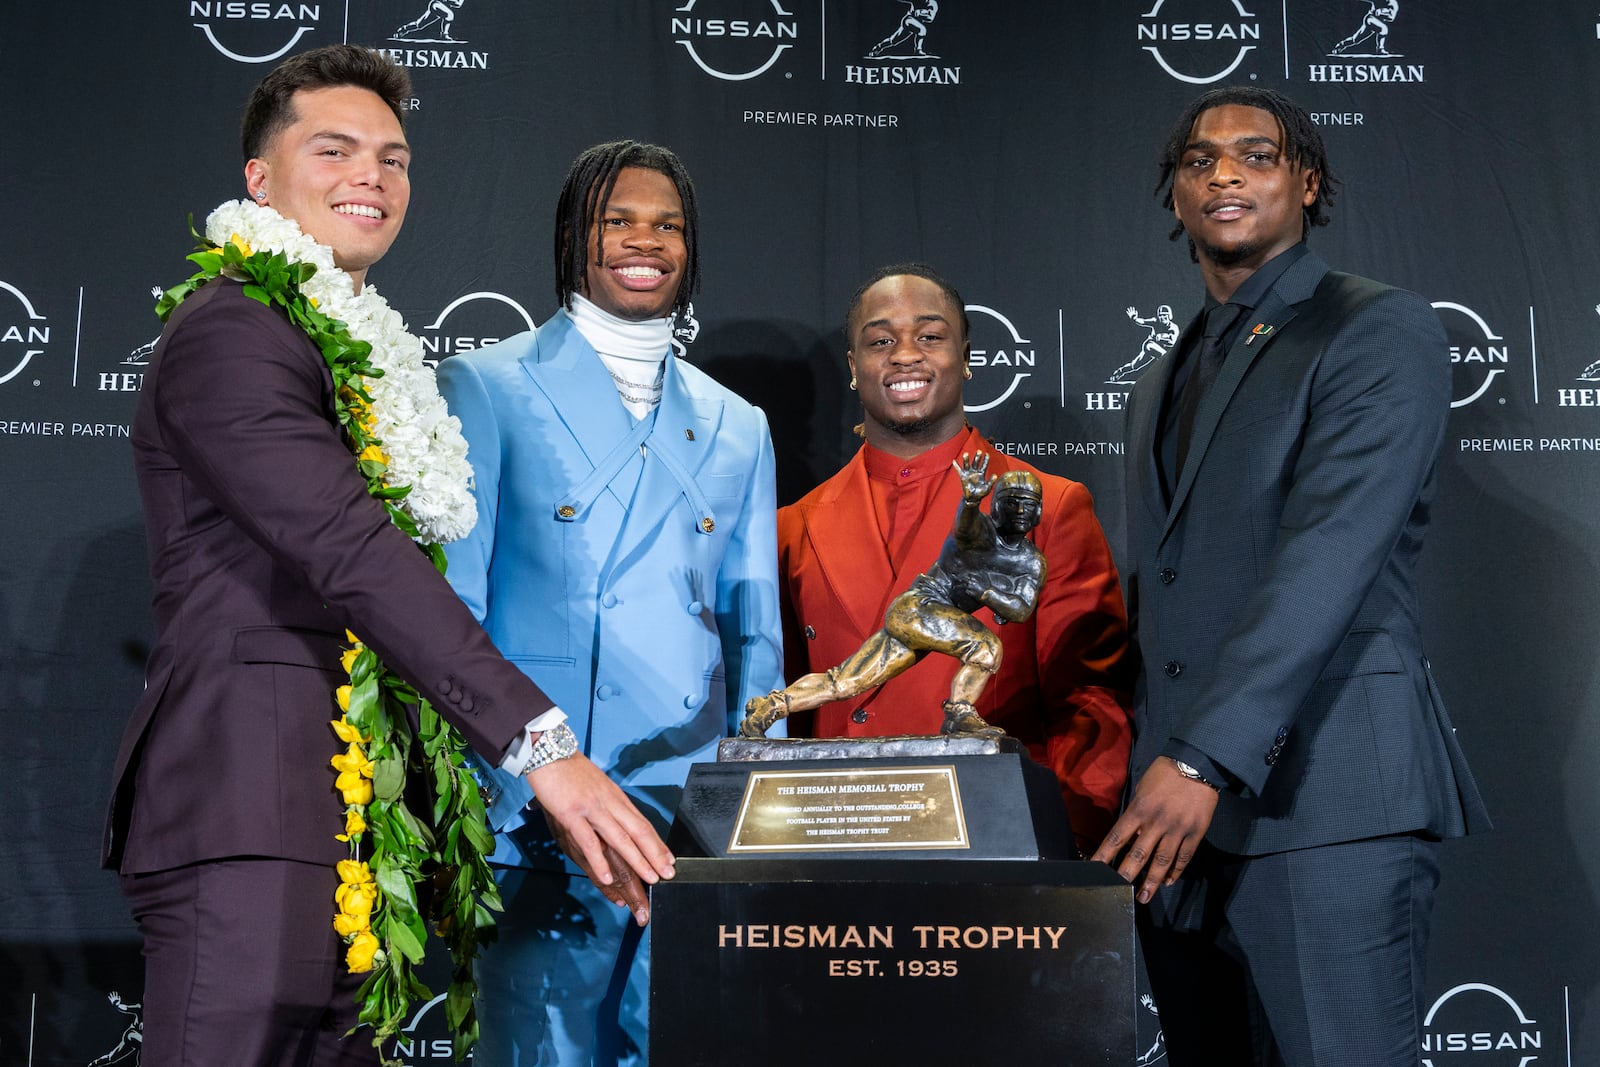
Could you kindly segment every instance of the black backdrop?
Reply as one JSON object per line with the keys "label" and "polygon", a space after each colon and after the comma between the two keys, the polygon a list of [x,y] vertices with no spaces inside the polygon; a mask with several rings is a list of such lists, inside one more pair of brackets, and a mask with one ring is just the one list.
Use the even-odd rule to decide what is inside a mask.
{"label": "black backdrop", "polygon": [[[1185,321],[1202,299],[1197,275],[1152,194],[1156,148],[1183,102],[1209,85],[1240,81],[1284,88],[1317,116],[1345,190],[1314,246],[1336,266],[1407,286],[1435,301],[1455,347],[1455,403],[1424,582],[1432,660],[1497,820],[1497,833],[1449,846],[1436,921],[1423,1056],[1435,1067],[1600,1062],[1600,954],[1596,954],[1600,740],[1593,635],[1600,630],[1600,269],[1600,197],[1600,15],[1593,4],[1383,3],[1390,32],[1334,51],[1365,24],[1368,0],[929,1],[921,59],[909,42],[868,58],[909,9],[905,0],[634,0],[605,3],[442,0],[454,17],[403,35],[428,0],[151,0],[65,4],[6,0],[0,29],[0,511],[9,543],[0,555],[0,1063],[136,1062],[117,1047],[131,1019],[106,998],[139,999],[137,940],[112,877],[95,869],[101,813],[114,744],[139,688],[148,628],[142,535],[125,436],[156,321],[150,292],[188,274],[186,217],[243,194],[235,123],[247,91],[282,53],[346,39],[388,50],[413,70],[414,195],[405,233],[371,278],[440,357],[511,333],[551,311],[550,218],[564,167],[584,145],[627,135],[677,147],[702,192],[705,275],[689,357],[766,409],[773,424],[784,501],[831,473],[854,446],[838,322],[857,279],[884,261],[927,259],[961,286],[974,318],[973,421],[1005,446],[1091,487],[1112,544],[1121,551],[1123,385],[1105,379],[1140,350],[1158,305]],[[443,1060],[425,1017],[406,1057]]]}

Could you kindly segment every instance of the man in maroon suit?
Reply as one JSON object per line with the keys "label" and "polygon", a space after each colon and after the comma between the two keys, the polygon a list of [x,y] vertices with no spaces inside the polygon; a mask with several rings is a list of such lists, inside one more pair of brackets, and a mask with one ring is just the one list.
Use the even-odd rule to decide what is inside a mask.
{"label": "man in maroon suit", "polygon": [[[331,376],[316,345],[278,310],[249,298],[240,284],[220,277],[186,299],[172,315],[155,350],[132,433],[151,558],[156,630],[144,694],[129,723],[117,760],[103,860],[118,869],[146,943],[145,1057],[158,1065],[376,1063],[368,1037],[343,1038],[355,1021],[357,976],[346,973],[332,919],[343,818],[328,760],[342,747],[329,728],[344,630],[353,630],[491,760],[523,770],[561,841],[610,896],[647,916],[641,881],[671,876],[672,857],[617,787],[587,759],[551,745],[565,729],[547,697],[499,653],[431,564],[369,494],[336,420]],[[400,103],[410,92],[405,72],[366,49],[341,44],[290,58],[257,87],[246,110],[243,134],[247,190],[331,250],[357,290],[398,233],[410,197]]]}

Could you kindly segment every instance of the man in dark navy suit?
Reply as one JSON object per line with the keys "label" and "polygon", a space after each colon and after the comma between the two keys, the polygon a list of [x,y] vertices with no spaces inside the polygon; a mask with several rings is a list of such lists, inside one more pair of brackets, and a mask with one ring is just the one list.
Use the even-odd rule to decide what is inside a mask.
{"label": "man in dark navy suit", "polygon": [[1129,406],[1127,606],[1145,666],[1137,689],[1131,799],[1096,855],[1136,885],[1141,941],[1173,1064],[1411,1065],[1417,1063],[1423,968],[1441,839],[1487,828],[1488,818],[1422,654],[1415,569],[1434,494],[1434,466],[1448,419],[1450,371],[1445,335],[1430,305],[1417,295],[1332,270],[1304,244],[1309,227],[1326,223],[1334,185],[1319,135],[1305,111],[1273,91],[1239,86],[1210,92],[1189,106],[1166,143],[1159,185],[1201,269],[1207,300],[1170,355],[1135,385]]}

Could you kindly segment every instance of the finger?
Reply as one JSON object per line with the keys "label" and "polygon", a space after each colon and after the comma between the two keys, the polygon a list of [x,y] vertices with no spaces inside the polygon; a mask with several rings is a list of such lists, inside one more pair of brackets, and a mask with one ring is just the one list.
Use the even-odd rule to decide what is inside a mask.
{"label": "finger", "polygon": [[564,850],[581,866],[595,884],[603,887],[613,885],[616,877],[606,861],[604,843],[591,826],[581,820],[577,820],[567,828],[567,845]]}
{"label": "finger", "polygon": [[625,865],[646,883],[652,884],[663,878],[671,878],[675,872],[674,859],[648,822],[634,813],[634,818],[613,820],[609,825],[598,827],[605,841],[610,857],[617,861],[615,867],[620,872]]}
{"label": "finger", "polygon": [[649,905],[648,892],[645,885],[623,861],[607,846],[607,857],[616,874],[616,880],[607,896],[628,908],[640,926],[646,925],[649,917]]}

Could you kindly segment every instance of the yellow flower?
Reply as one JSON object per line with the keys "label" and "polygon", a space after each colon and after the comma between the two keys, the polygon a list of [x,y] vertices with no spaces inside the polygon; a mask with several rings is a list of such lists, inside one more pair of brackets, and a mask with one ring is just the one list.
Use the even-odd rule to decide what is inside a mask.
{"label": "yellow flower", "polygon": [[241,236],[235,233],[231,235],[230,242],[239,249],[243,256],[249,258],[253,253],[251,247]]}
{"label": "yellow flower", "polygon": [[370,923],[366,917],[352,916],[342,913],[335,916],[333,923],[336,933],[342,938],[347,938],[362,931],[370,929]]}
{"label": "yellow flower", "polygon": [[374,771],[374,765],[365,755],[356,743],[350,743],[345,753],[332,757],[329,762],[335,770],[339,772],[341,778],[348,774],[370,778]]}
{"label": "yellow flower", "polygon": [[336,780],[336,787],[339,789],[342,801],[347,805],[354,805],[365,806],[371,804],[375,796],[375,792],[371,780],[364,778],[358,778],[346,784],[339,784]]}
{"label": "yellow flower", "polygon": [[376,905],[377,889],[375,882],[342,884],[336,891],[335,899],[341,914],[356,919],[362,919],[362,929],[367,925],[366,921]]}
{"label": "yellow flower", "polygon": [[348,841],[351,837],[365,832],[367,825],[361,811],[352,807],[346,814],[345,834],[336,836],[337,840]]}
{"label": "yellow flower", "polygon": [[376,937],[369,932],[360,932],[355,935],[348,948],[346,956],[347,967],[350,973],[365,973],[372,969],[375,957],[379,949],[379,943]]}
{"label": "yellow flower", "polygon": [[335,693],[336,701],[343,712],[348,712],[352,690],[352,686],[346,684],[336,688]]}
{"label": "yellow flower", "polygon": [[370,869],[365,862],[357,860],[341,860],[335,865],[342,884],[353,884],[358,885],[375,881]]}
{"label": "yellow flower", "polygon": [[366,446],[357,456],[358,461],[374,461],[386,464],[388,463],[388,458],[379,445],[374,443]]}
{"label": "yellow flower", "polygon": [[350,674],[353,671],[355,663],[361,652],[360,648],[351,648],[342,652],[341,657],[341,665],[346,674]]}
{"label": "yellow flower", "polygon": [[354,805],[364,806],[371,803],[374,795],[373,788],[370,780],[374,772],[374,766],[357,745],[352,742],[348,747],[346,753],[332,757],[329,762],[338,773],[335,784],[347,806]]}
{"label": "yellow flower", "polygon": [[[331,720],[330,725],[340,740],[350,744],[364,743],[371,739],[361,735],[359,731],[347,719]],[[339,767],[336,762],[335,767]]]}

